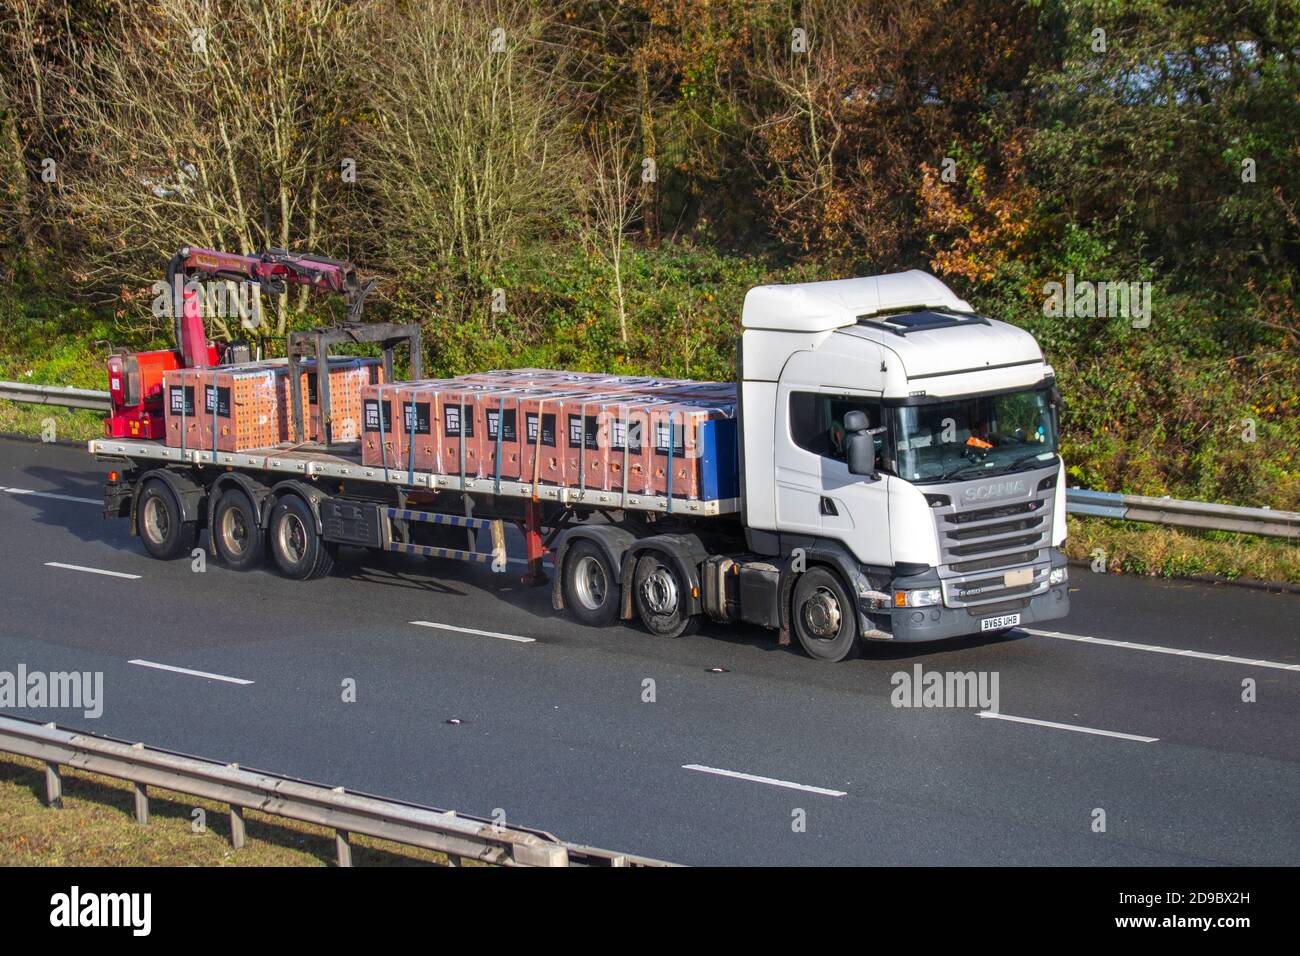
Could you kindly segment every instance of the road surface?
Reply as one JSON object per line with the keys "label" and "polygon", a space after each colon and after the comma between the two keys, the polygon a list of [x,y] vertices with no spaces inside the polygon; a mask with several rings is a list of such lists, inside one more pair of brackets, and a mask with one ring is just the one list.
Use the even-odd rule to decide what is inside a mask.
{"label": "road surface", "polygon": [[[551,610],[548,589],[530,589],[485,567],[350,552],[333,577],[304,584],[265,571],[238,574],[209,559],[206,569],[148,559],[123,520],[102,520],[99,502],[105,465],[76,447],[0,438],[0,671],[99,671],[104,679],[104,713],[94,720],[75,710],[10,710],[17,715],[336,785],[549,830],[563,839],[690,864],[1295,864],[1300,847],[1300,596],[1119,577],[1072,568],[1073,614],[1042,632],[914,646],[870,645],[860,659],[828,666],[776,645],[774,631],[708,626],[692,637],[664,641],[633,626],[586,629]],[[998,717],[972,707],[895,707],[896,674],[971,672],[998,680]]]}

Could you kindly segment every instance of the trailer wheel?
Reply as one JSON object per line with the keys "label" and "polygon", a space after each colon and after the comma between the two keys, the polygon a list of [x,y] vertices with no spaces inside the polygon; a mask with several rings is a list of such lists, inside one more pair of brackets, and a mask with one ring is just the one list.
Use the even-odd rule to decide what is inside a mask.
{"label": "trailer wheel", "polygon": [[263,560],[265,541],[257,509],[244,491],[232,488],[221,494],[214,511],[212,527],[210,533],[215,550],[223,562],[233,570],[243,571],[257,567]]}
{"label": "trailer wheel", "polygon": [[146,550],[152,557],[162,560],[171,560],[190,553],[197,539],[198,531],[196,522],[184,520],[180,505],[170,488],[161,480],[155,478],[146,481],[140,493],[136,507],[137,531]]}
{"label": "trailer wheel", "polygon": [[854,656],[858,649],[857,611],[838,575],[824,567],[812,567],[800,576],[792,597],[792,624],[798,640],[808,655],[819,661],[836,662]]}
{"label": "trailer wheel", "polygon": [[324,541],[316,531],[314,516],[309,506],[296,494],[287,494],[273,508],[269,524],[270,548],[275,564],[282,574],[294,580],[307,580],[327,575],[333,568],[336,549]]}
{"label": "trailer wheel", "polygon": [[655,552],[646,552],[638,562],[633,577],[633,601],[641,621],[651,633],[664,637],[674,638],[693,633],[698,626],[698,617],[691,614],[689,608],[690,596],[688,587],[671,562]]}
{"label": "trailer wheel", "polygon": [[619,607],[619,579],[599,547],[587,540],[578,540],[567,551],[563,571],[562,583],[564,592],[565,606],[578,621],[589,626],[605,626],[615,621]]}

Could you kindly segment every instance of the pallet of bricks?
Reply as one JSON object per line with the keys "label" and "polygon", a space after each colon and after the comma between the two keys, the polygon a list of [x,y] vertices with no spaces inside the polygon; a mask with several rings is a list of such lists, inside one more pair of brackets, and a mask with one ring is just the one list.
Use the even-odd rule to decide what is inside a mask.
{"label": "pallet of bricks", "polygon": [[[173,447],[232,452],[272,448],[294,441],[291,391],[287,360],[279,359],[237,365],[169,370],[164,377],[166,444]],[[382,365],[376,359],[330,356],[328,362],[330,378],[332,439],[336,442],[357,442],[361,435],[362,386],[383,382]],[[305,442],[324,441],[319,403],[316,363],[310,359],[302,364],[300,379]]]}
{"label": "pallet of bricks", "polygon": [[477,479],[517,481],[587,490],[694,499],[730,498],[737,495],[735,385],[532,369],[480,372],[455,378],[364,386],[362,460],[368,466]]}

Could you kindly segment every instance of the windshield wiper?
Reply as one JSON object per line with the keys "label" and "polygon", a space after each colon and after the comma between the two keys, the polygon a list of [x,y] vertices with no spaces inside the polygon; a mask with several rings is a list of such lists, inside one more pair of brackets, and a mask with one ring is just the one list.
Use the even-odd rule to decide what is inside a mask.
{"label": "windshield wiper", "polygon": [[978,471],[979,476],[1004,474],[1020,470],[1028,470],[1023,467],[1039,460],[1040,455],[1046,453],[1040,452],[1032,455],[1023,456],[1003,466],[988,462],[967,462],[941,474],[938,480],[953,480],[963,477],[971,477],[967,472]]}
{"label": "windshield wiper", "polygon": [[[1028,470],[1021,467],[1038,461],[1041,456],[1049,453],[1039,452],[1034,454],[1020,457],[1009,464],[1005,469],[1007,472],[1019,470]],[[1042,466],[1046,468],[1046,462],[1041,462]],[[1049,454],[1055,455],[1055,451]]]}
{"label": "windshield wiper", "polygon": [[947,480],[956,479],[962,476],[964,472],[974,469],[979,469],[981,474],[986,466],[984,462],[969,463],[969,462],[960,465],[951,470],[942,473],[939,480]]}

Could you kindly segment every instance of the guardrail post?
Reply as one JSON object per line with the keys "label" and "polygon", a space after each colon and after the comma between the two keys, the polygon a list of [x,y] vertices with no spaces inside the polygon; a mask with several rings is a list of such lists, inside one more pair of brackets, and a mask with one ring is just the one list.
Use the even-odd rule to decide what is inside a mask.
{"label": "guardrail post", "polygon": [[46,762],[45,767],[46,801],[48,807],[58,809],[62,808],[62,781],[60,769],[57,764]]}
{"label": "guardrail post", "polygon": [[147,785],[134,782],[133,787],[134,807],[135,821],[143,827],[149,823],[149,805]]}
{"label": "guardrail post", "polygon": [[341,830],[336,830],[336,839],[337,863],[338,867],[352,867],[352,853],[350,841],[350,835],[347,831]]}
{"label": "guardrail post", "polygon": [[231,843],[233,849],[242,849],[246,842],[246,827],[243,808],[232,804],[230,808],[230,823]]}

